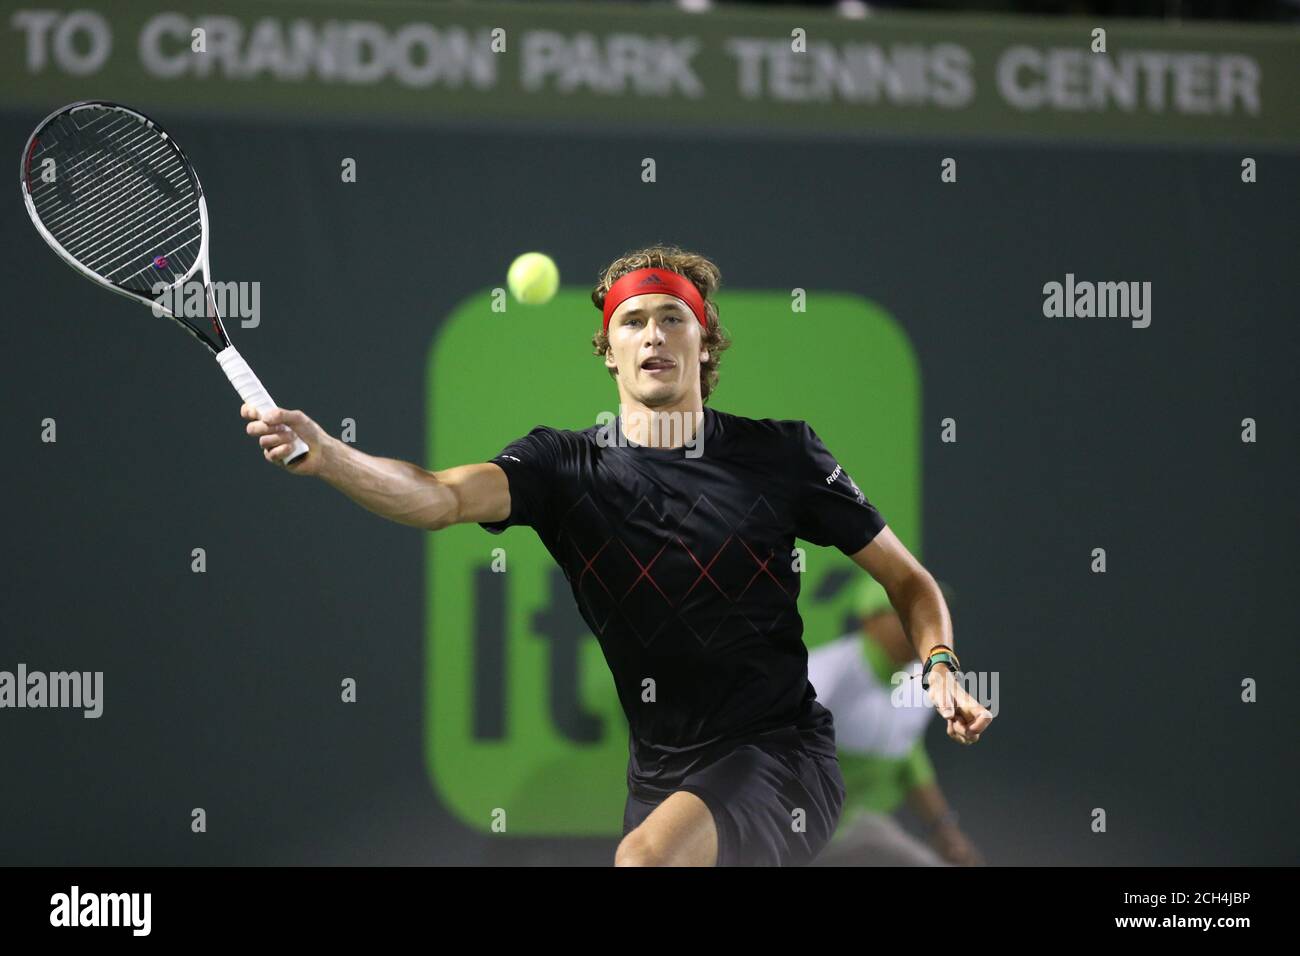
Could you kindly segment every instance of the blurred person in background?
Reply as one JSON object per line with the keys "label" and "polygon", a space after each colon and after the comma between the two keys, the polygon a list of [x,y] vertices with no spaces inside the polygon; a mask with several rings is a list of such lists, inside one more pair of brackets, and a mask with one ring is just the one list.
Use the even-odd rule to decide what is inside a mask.
{"label": "blurred person in background", "polygon": [[[809,677],[820,703],[834,714],[839,761],[847,792],[837,833],[816,860],[816,865],[896,865],[911,866],[980,865],[985,861],[961,829],[936,780],[935,771],[925,751],[924,735],[934,710],[922,704],[900,707],[892,697],[902,681],[920,681],[921,664],[883,587],[872,579],[858,586],[853,611],[862,628],[809,652]],[[892,815],[905,801],[927,829],[928,844],[905,830]]]}

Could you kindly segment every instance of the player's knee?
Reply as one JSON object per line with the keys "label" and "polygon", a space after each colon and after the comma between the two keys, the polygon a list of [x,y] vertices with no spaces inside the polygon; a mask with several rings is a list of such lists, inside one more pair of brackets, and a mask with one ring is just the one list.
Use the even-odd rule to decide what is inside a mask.
{"label": "player's knee", "polygon": [[667,866],[667,856],[657,844],[638,828],[623,838],[616,851],[615,866]]}

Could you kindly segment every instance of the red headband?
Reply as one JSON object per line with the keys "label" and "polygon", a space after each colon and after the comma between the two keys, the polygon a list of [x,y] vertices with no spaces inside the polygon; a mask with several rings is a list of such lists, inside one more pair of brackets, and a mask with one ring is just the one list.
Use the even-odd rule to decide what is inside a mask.
{"label": "red headband", "polygon": [[603,311],[603,329],[607,331],[611,317],[621,303],[630,298],[646,294],[667,294],[677,297],[687,305],[703,327],[707,330],[707,320],[704,302],[698,290],[690,280],[680,274],[659,268],[642,268],[626,274],[618,279],[611,287],[605,297]]}

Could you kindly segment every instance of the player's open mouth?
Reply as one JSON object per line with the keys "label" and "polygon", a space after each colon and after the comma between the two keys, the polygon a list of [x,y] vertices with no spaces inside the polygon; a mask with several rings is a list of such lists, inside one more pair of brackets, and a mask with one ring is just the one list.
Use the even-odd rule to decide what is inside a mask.
{"label": "player's open mouth", "polygon": [[649,358],[641,363],[641,370],[649,372],[662,372],[670,370],[674,368],[676,363],[669,359],[659,358]]}

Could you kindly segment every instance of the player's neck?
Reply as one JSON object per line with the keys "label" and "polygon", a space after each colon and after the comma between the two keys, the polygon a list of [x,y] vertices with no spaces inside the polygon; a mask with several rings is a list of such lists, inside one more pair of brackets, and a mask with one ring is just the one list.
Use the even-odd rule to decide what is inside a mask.
{"label": "player's neck", "polygon": [[623,399],[619,408],[620,426],[624,436],[632,443],[643,447],[662,448],[675,448],[693,444],[703,427],[703,404],[699,396],[690,396],[677,403],[669,405],[650,407],[636,401]]}

